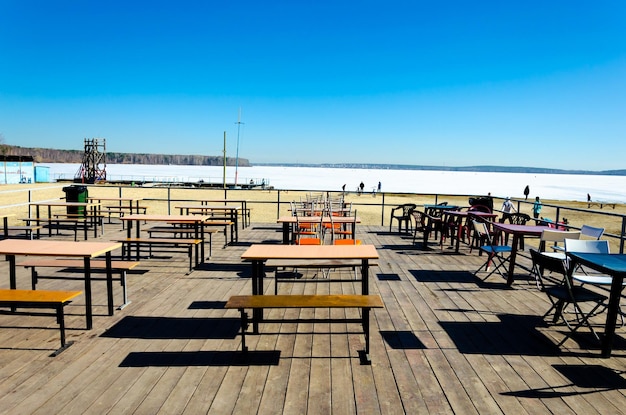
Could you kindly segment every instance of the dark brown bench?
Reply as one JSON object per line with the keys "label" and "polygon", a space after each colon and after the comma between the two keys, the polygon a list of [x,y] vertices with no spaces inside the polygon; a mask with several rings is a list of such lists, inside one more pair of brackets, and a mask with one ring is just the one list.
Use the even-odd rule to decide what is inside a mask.
{"label": "dark brown bench", "polygon": [[50,308],[56,310],[56,316],[60,331],[61,347],[54,352],[51,356],[56,356],[72,344],[74,342],[66,343],[65,333],[64,310],[64,306],[70,303],[72,299],[83,293],[80,291],[59,291],[37,290],[22,290],[0,289],[0,307],[11,307],[13,311],[16,308]]}
{"label": "dark brown bench", "polygon": [[[371,363],[369,355],[370,344],[369,337],[370,332],[369,325],[369,312],[371,308],[380,308],[384,307],[381,297],[376,295],[257,295],[239,295],[230,297],[224,308],[228,309],[239,309],[241,316],[242,351],[246,353],[248,349],[245,342],[245,334],[248,327],[248,316],[245,310],[284,308],[362,308],[361,319],[340,319],[324,320],[324,322],[361,322],[365,339],[365,348],[361,356],[361,361],[367,364]],[[294,321],[292,320],[280,320],[284,321]]]}

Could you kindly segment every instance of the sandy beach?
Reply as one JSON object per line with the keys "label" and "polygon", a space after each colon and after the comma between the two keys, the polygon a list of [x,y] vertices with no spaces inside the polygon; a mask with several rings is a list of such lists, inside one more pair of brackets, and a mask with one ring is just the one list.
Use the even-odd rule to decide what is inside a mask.
{"label": "sandy beach", "polygon": [[[196,188],[132,186],[124,187],[105,185],[90,185],[87,190],[90,197],[130,197],[143,199],[141,205],[148,207],[148,212],[156,214],[177,213],[175,207],[185,201],[204,200],[246,200],[252,210],[251,219],[253,223],[275,223],[277,217],[289,214],[289,202],[305,199],[311,192],[279,190],[228,190],[208,188]],[[345,199],[357,212],[363,223],[375,225],[388,224],[390,212],[393,207],[403,203],[428,204],[446,201],[450,204],[461,206],[468,206],[468,196],[447,196],[400,194],[358,194],[354,192],[346,192]],[[626,206],[620,204],[601,207],[594,203],[589,210],[586,202],[542,200],[544,206],[540,216],[553,219],[557,216],[556,207],[582,209],[574,211],[565,209],[560,211],[560,218],[566,217],[571,225],[579,227],[583,224],[605,227],[608,233],[621,234],[621,216],[613,216],[626,214]],[[34,184],[3,185],[0,189],[0,213],[7,213],[13,215],[9,219],[10,224],[22,224],[21,219],[28,217],[28,203],[65,198],[64,188],[72,183],[38,183]],[[532,215],[532,200],[531,198],[520,205],[520,211]],[[502,201],[496,199],[494,207],[499,210]],[[594,215],[594,211],[613,215]],[[276,207],[280,201],[280,210]],[[341,193],[333,192],[335,196]],[[384,210],[381,205],[384,200]]]}

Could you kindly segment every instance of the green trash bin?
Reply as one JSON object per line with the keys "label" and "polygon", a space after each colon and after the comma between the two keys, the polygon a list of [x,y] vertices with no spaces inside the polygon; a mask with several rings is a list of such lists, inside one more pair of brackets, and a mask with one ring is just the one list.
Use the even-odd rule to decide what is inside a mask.
{"label": "green trash bin", "polygon": [[[66,202],[75,202],[86,203],[88,196],[88,190],[87,186],[82,186],[74,185],[62,188],[66,195]],[[67,215],[74,215],[85,216],[85,207],[81,206],[67,206]]]}

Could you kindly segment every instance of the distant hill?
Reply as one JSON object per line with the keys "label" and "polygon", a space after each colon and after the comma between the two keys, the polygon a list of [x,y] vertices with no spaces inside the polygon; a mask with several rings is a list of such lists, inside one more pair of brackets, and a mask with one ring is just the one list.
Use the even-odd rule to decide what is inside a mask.
{"label": "distant hill", "polygon": [[425,170],[448,171],[481,172],[499,172],[549,174],[584,174],[626,176],[626,169],[622,170],[609,170],[601,171],[579,170],[552,169],[548,168],[519,167],[497,166],[465,166],[461,167],[441,166],[410,165],[396,164],[381,164],[359,163],[312,164],[300,163],[255,163],[255,165],[272,166],[309,167],[342,168],[379,169],[410,170]]}
{"label": "distant hill", "polygon": [[[193,165],[216,166],[223,166],[223,157],[219,156],[185,155],[152,154],[142,153],[128,153],[106,152],[106,164],[141,164],[164,165]],[[31,148],[7,145],[2,145],[2,155],[32,156],[35,162],[44,163],[81,163],[85,152],[81,150],[66,150],[39,148]],[[247,159],[239,158],[239,166],[245,167],[250,165]],[[227,166],[235,166],[235,158],[226,157]]]}

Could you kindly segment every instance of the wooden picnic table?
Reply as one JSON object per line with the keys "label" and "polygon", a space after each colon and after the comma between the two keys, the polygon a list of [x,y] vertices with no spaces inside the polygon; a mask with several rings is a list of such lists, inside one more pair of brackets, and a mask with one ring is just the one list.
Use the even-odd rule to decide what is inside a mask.
{"label": "wooden picnic table", "polygon": [[122,243],[108,242],[94,242],[80,241],[82,242],[47,240],[0,240],[0,255],[6,255],[9,265],[10,289],[17,289],[16,272],[16,255],[74,258],[83,258],[84,262],[86,314],[86,328],[91,330],[93,321],[92,308],[91,271],[90,262],[92,258],[105,255],[107,264],[107,278],[106,276],[108,307],[109,315],[113,315],[113,280],[111,264],[111,252],[122,247]]}

